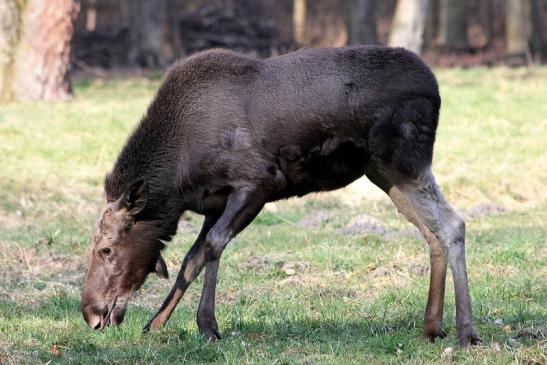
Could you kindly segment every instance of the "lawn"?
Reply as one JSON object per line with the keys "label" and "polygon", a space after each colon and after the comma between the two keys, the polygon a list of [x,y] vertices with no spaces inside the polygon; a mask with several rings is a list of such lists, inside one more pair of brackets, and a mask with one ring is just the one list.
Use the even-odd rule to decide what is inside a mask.
{"label": "lawn", "polygon": [[94,333],[87,328],[79,311],[79,294],[86,266],[90,238],[102,204],[101,183],[128,134],[144,112],[160,80],[154,77],[124,80],[80,80],[75,84],[76,99],[65,103],[14,103],[0,106],[0,364],[45,363],[193,363],[268,364],[431,363],[546,364],[547,354],[547,67],[528,69],[498,69],[437,70],[443,102],[433,168],[446,196],[466,219],[469,272],[475,322],[484,345],[461,349],[456,344],[452,280],[448,279],[444,321],[448,337],[430,345],[421,339],[422,317],[426,302],[429,277],[427,245],[380,191],[363,179],[343,190],[268,205],[254,223],[231,243],[222,258],[217,298],[217,316],[223,340],[209,344],[196,332],[195,315],[201,289],[200,278],[191,287],[163,331],[143,335],[140,330],[161,303],[175,277],[178,265],[199,229],[201,217],[185,213],[177,236],[164,252],[172,276],[168,281],[151,276],[130,304],[124,325]]}

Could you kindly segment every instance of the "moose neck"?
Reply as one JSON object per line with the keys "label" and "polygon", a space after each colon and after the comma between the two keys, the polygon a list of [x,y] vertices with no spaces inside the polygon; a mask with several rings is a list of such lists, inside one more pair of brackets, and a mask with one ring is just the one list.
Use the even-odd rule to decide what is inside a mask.
{"label": "moose neck", "polygon": [[108,200],[117,200],[129,186],[136,180],[144,177],[148,183],[148,196],[146,207],[138,215],[136,219],[150,221],[160,230],[158,239],[169,240],[176,232],[178,221],[183,211],[182,197],[176,183],[178,159],[180,147],[173,126],[169,127],[166,119],[157,118],[157,113],[150,114],[150,109],[128,140],[121,152],[112,170],[105,180],[105,190]]}

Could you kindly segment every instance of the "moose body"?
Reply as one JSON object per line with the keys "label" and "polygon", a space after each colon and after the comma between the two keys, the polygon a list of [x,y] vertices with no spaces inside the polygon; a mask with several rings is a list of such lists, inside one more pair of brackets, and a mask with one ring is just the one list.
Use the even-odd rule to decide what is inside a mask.
{"label": "moose body", "polygon": [[364,175],[386,192],[403,215],[418,227],[428,241],[431,257],[431,282],[424,323],[424,336],[430,340],[443,335],[442,320],[446,269],[449,262],[454,277],[458,336],[462,345],[479,340],[473,327],[465,261],[465,225],[444,199],[430,170],[440,105],[437,82],[429,68],[414,54],[401,48],[351,47],[332,49],[306,49],[262,61],[223,50],[213,50],[196,54],[172,66],[141,122],[130,137],[105,181],[106,206],[93,239],[90,266],[84,287],[81,306],[84,317],[91,327],[99,329],[105,325],[121,323],[129,297],[139,288],[151,271],[167,278],[167,270],[159,251],[176,232],[178,221],[184,210],[191,210],[206,216],[202,229],[183,262],[174,286],[158,312],[144,329],[159,329],[167,320],[187,288],[205,266],[205,279],[197,317],[198,327],[211,340],[220,338],[215,316],[215,290],[220,257],[227,243],[253,220],[267,202],[313,192],[337,189]]}

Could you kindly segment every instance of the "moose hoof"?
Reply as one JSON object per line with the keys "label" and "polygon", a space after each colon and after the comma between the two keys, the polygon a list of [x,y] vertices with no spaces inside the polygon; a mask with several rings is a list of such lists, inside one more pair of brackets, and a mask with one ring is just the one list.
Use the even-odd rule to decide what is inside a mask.
{"label": "moose hoof", "polygon": [[473,345],[478,345],[482,344],[482,341],[476,333],[473,327],[468,328],[461,330],[463,331],[458,331],[459,343],[461,347],[468,347],[466,346],[470,344]]}
{"label": "moose hoof", "polygon": [[212,318],[214,319],[210,319],[202,321],[198,321],[198,326],[200,333],[201,333],[207,338],[208,342],[214,342],[221,339],[217,324],[216,319]]}
{"label": "moose hoof", "polygon": [[150,320],[144,327],[143,330],[143,334],[150,332],[151,330],[154,331],[159,331],[160,327],[161,329],[161,324],[155,323],[154,320]]}
{"label": "moose hoof", "polygon": [[429,342],[434,343],[436,339],[437,338],[441,338],[441,339],[446,337],[446,333],[442,328],[432,329],[428,328],[424,328],[423,337]]}
{"label": "moose hoof", "polygon": [[200,329],[200,332],[206,337],[208,342],[215,342],[221,339],[221,337],[218,330],[217,329],[209,328],[207,329]]}
{"label": "moose hoof", "polygon": [[149,332],[150,332],[150,323],[147,323],[144,327],[142,331],[143,334],[145,334]]}

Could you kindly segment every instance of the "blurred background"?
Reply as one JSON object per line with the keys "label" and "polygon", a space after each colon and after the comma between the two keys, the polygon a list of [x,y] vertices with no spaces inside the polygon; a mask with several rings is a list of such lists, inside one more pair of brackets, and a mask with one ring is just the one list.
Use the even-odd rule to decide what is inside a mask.
{"label": "blurred background", "polygon": [[510,65],[519,66],[543,63],[547,54],[547,0],[201,0],[0,0],[0,99],[65,99],[71,92],[68,75],[83,74],[93,77],[133,74],[138,71],[164,68],[178,58],[210,47],[222,47],[261,57],[279,55],[305,46],[318,47],[335,47],[357,44],[375,44],[405,47],[421,54],[429,64],[436,66]]}

